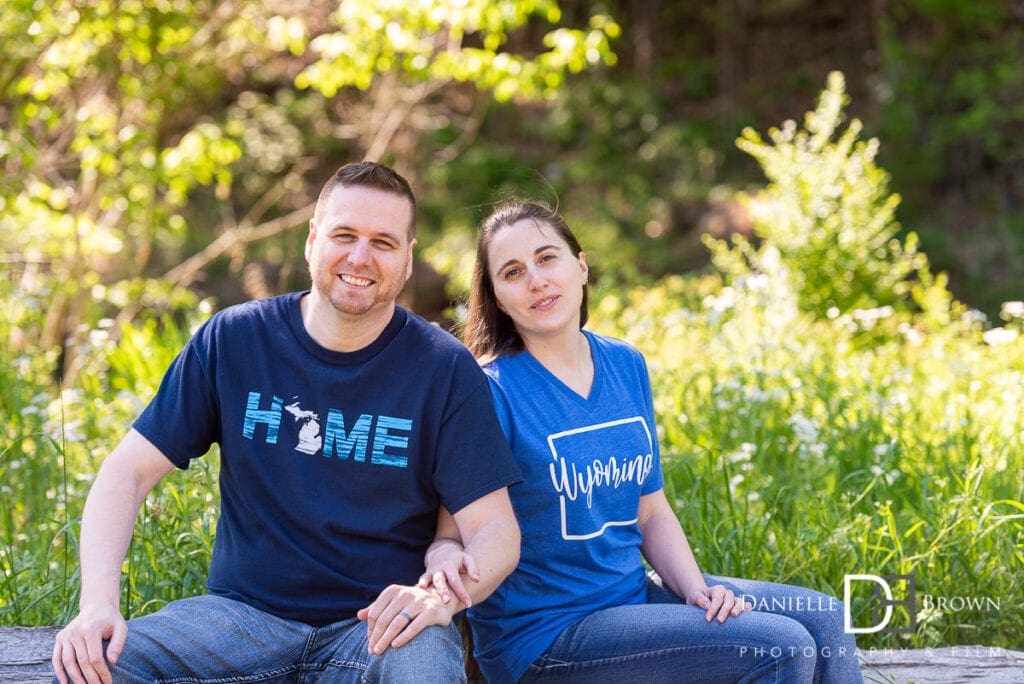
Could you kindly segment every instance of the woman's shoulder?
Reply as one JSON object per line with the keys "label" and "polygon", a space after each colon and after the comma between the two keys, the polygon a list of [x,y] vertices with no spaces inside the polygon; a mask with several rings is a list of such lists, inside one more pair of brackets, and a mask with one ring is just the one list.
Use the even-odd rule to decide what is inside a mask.
{"label": "woman's shoulder", "polygon": [[522,352],[516,352],[499,356],[487,361],[482,364],[483,371],[492,382],[500,386],[502,379],[514,373],[518,367],[522,365]]}
{"label": "woman's shoulder", "polygon": [[592,348],[605,355],[620,359],[629,359],[633,361],[643,362],[643,356],[639,350],[631,344],[623,340],[616,338],[607,336],[584,329],[583,332],[591,342]]}

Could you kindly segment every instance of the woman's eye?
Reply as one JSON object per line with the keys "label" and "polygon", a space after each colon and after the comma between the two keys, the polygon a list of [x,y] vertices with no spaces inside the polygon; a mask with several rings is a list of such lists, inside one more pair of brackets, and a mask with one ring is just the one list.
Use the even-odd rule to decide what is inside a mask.
{"label": "woman's eye", "polygon": [[506,281],[514,278],[519,275],[521,269],[517,268],[510,268],[504,272],[503,277]]}

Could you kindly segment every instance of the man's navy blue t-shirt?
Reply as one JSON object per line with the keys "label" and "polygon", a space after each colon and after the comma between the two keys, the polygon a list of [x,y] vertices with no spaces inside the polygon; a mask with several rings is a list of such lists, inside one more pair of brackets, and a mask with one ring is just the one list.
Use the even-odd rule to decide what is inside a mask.
{"label": "man's navy blue t-shirt", "polygon": [[433,537],[440,503],[453,513],[483,496],[520,479],[495,414],[486,378],[469,352],[450,334],[399,307],[378,340],[358,351],[342,353],[324,349],[309,336],[301,321],[300,292],[231,307],[213,316],[195,334],[169,368],[155,397],[132,426],[182,469],[219,442],[221,510],[207,587],[211,593],[238,600],[280,617],[319,626],[347,618],[373,601],[388,584],[414,585],[424,568],[424,553]]}

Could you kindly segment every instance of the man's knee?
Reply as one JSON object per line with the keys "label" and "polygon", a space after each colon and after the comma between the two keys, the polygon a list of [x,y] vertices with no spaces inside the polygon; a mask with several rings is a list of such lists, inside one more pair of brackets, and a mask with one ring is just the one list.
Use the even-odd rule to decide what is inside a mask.
{"label": "man's knee", "polygon": [[367,669],[367,680],[385,682],[466,682],[462,637],[454,624],[443,627],[433,626],[425,628],[408,643],[399,648],[390,648]]}

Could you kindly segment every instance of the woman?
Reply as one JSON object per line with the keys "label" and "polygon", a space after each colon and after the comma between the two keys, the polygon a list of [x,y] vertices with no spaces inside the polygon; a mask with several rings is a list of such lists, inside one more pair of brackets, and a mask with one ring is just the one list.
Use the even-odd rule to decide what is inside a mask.
{"label": "woman", "polygon": [[[854,639],[843,632],[843,605],[833,598],[801,587],[703,576],[676,517],[664,496],[649,377],[643,357],[628,344],[586,331],[588,268],[583,250],[562,217],[545,205],[514,200],[499,207],[481,226],[466,332],[466,345],[485,365],[499,417],[525,480],[509,490],[523,534],[520,566],[489,599],[469,610],[479,666],[490,683],[546,681],[613,682],[666,681],[860,682]],[[646,578],[644,557],[661,579],[663,587]]]}

